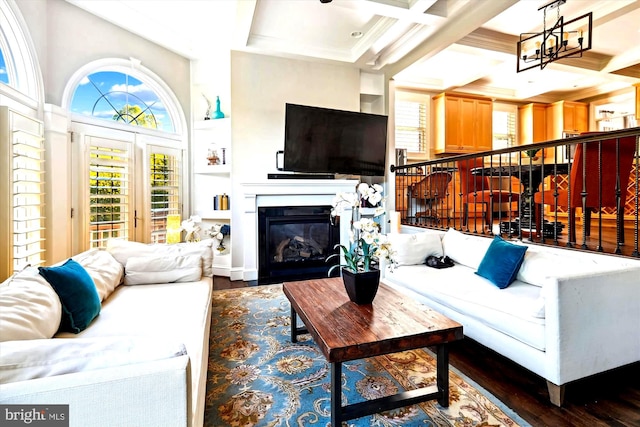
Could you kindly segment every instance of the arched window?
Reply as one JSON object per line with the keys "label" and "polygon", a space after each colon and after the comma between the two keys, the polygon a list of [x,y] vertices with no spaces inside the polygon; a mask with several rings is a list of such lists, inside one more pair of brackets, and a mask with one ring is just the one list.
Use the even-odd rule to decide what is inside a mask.
{"label": "arched window", "polygon": [[7,84],[9,83],[7,68],[6,64],[2,50],[2,48],[0,48],[0,82]]}
{"label": "arched window", "polygon": [[44,100],[44,93],[42,77],[33,44],[28,34],[27,27],[14,0],[0,2],[0,82],[5,84],[12,89],[0,89],[0,95],[4,94],[19,102],[36,110]]}
{"label": "arched window", "polygon": [[74,92],[71,107],[72,112],[101,119],[121,122],[131,125],[160,130],[172,133],[176,130],[172,119],[160,97],[147,85],[138,79],[126,73],[118,71],[98,71],[84,77],[79,83]]}
{"label": "arched window", "polygon": [[43,79],[37,62],[36,52],[21,14],[14,0],[1,0],[0,5],[0,130],[0,182],[7,184],[0,187],[0,251],[3,261],[0,265],[0,281],[29,265],[36,266],[45,264],[47,239],[46,235],[47,219],[45,215],[45,152],[44,127],[39,115],[44,101]]}

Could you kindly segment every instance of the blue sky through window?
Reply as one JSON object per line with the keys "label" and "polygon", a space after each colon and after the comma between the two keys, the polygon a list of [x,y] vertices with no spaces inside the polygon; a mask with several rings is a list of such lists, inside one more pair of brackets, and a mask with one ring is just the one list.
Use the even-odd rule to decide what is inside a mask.
{"label": "blue sky through window", "polygon": [[9,83],[8,76],[5,59],[1,48],[0,50],[0,82],[7,84]]}
{"label": "blue sky through window", "polygon": [[[135,122],[144,119],[148,127],[170,132],[175,132],[175,128],[165,107],[155,92],[139,80],[127,74],[111,71],[100,71],[87,76],[79,83],[74,93],[71,105],[71,110],[76,113],[108,120],[112,120],[120,114],[122,121],[128,122],[133,120],[132,124],[143,125]],[[126,106],[139,106],[140,110],[127,111]]]}

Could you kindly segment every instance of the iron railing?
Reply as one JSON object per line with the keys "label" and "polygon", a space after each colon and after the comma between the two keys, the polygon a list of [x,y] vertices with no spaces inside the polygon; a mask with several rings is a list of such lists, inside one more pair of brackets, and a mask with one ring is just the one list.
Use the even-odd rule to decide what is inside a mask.
{"label": "iron railing", "polygon": [[574,137],[478,153],[452,156],[400,166],[391,165],[391,171],[395,173],[395,210],[400,213],[401,225],[443,229],[454,228],[465,232],[488,235],[498,234],[539,244],[548,244],[583,250],[590,250],[640,258],[638,247],[640,174],[640,127],[602,133],[589,133]]}

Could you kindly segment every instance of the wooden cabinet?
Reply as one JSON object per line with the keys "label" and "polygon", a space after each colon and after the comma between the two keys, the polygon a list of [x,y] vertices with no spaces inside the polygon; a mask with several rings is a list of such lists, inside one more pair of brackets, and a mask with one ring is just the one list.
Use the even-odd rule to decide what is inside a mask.
{"label": "wooden cabinet", "polygon": [[466,96],[443,93],[433,97],[434,117],[435,154],[462,154],[488,150],[492,150],[492,113],[493,105],[491,100],[487,98]]}
{"label": "wooden cabinet", "polygon": [[531,103],[518,107],[518,145],[524,145],[547,140],[547,125],[546,120],[547,104]]}
{"label": "wooden cabinet", "polygon": [[634,84],[635,90],[635,111],[636,119],[640,121],[640,83],[636,84]]}
{"label": "wooden cabinet", "polygon": [[550,104],[547,108],[547,139],[559,139],[564,137],[566,132],[574,134],[588,131],[588,105],[583,103],[564,101],[560,101]]}

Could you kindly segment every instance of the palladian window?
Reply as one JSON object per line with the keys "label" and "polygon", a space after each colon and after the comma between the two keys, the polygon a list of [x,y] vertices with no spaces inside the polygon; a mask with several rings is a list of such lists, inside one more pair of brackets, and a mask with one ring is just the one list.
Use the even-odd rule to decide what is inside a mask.
{"label": "palladian window", "polygon": [[114,71],[98,71],[87,76],[79,83],[73,95],[71,110],[76,113],[101,119],[121,122],[131,125],[175,133],[175,127],[165,106],[157,94],[144,83],[132,76],[125,73]]}

